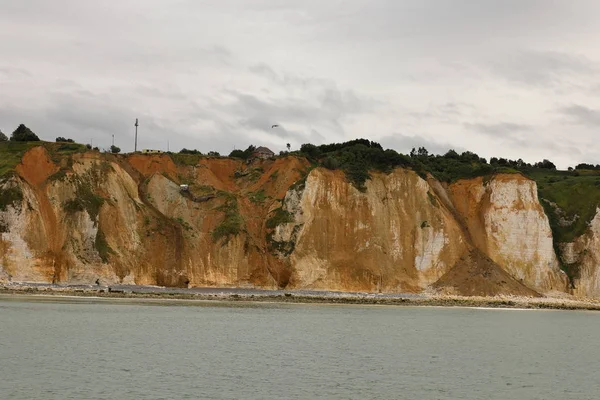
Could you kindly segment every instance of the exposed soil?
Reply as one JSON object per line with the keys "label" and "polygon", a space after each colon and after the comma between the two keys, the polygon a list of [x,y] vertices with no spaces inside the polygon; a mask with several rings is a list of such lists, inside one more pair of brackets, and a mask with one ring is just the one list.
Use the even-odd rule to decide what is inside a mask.
{"label": "exposed soil", "polygon": [[40,146],[41,147],[35,147],[25,153],[21,162],[16,168],[17,173],[31,185],[36,186],[44,184],[48,177],[49,177],[58,171],[59,167],[52,162],[46,149]]}
{"label": "exposed soil", "polygon": [[497,264],[477,249],[473,249],[459,260],[455,267],[442,276],[432,287],[455,294],[466,296],[495,296],[503,294],[509,295],[539,297],[542,295],[527,287],[515,279],[505,271]]}

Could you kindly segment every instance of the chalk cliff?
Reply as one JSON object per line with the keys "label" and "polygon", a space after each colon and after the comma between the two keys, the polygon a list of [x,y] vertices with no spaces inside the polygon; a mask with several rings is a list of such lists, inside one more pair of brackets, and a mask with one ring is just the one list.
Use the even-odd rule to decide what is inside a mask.
{"label": "chalk cliff", "polygon": [[[231,158],[203,157],[190,162],[165,155],[140,155],[116,156],[91,152],[54,159],[43,146],[27,151],[13,175],[0,179],[0,280],[75,283],[115,283],[175,286],[223,286],[385,292],[418,292],[435,289],[454,293],[488,295],[506,293],[531,295],[570,290],[554,249],[549,222],[539,202],[535,183],[519,174],[505,174],[458,181],[450,186],[399,167],[389,173],[373,172],[363,192],[348,182],[343,172],[312,167],[306,159],[291,156],[249,163]],[[600,219],[597,215],[586,234],[569,245],[581,266],[575,294],[599,296]],[[181,190],[180,184],[189,185],[189,191]]]}

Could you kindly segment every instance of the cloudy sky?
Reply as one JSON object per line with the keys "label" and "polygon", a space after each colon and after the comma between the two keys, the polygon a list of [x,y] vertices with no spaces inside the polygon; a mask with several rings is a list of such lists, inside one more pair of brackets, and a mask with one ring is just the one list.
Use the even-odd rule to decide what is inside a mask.
{"label": "cloudy sky", "polygon": [[303,143],[325,143],[365,137],[402,152],[421,145],[436,153],[468,149],[484,157],[499,156],[536,161],[547,157],[563,168],[578,162],[600,163],[600,45],[600,1],[492,0],[117,0],[96,1],[64,0],[0,0],[0,129],[9,135],[21,122],[49,141],[60,135],[107,148],[114,133],[116,144],[126,151],[133,150],[134,118],[140,118],[139,148],[167,149],[196,148],[202,151],[215,150],[225,153],[254,144],[282,150],[289,141],[294,149]]}

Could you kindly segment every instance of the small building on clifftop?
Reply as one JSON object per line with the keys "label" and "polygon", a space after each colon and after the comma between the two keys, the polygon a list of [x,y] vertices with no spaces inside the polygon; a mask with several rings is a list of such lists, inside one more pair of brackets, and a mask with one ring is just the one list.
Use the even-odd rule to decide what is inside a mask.
{"label": "small building on clifftop", "polygon": [[261,147],[256,148],[254,152],[252,154],[252,158],[268,159],[274,157],[275,153],[269,149],[263,146],[259,146]]}

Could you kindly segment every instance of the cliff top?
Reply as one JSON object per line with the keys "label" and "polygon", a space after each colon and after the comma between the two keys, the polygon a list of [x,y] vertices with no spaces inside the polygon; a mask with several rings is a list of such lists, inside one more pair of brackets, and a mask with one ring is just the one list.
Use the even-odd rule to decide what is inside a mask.
{"label": "cliff top", "polygon": [[[424,178],[429,174],[440,181],[450,183],[458,180],[482,177],[486,183],[492,176],[499,177],[505,174],[520,174],[537,182],[540,200],[548,216],[557,242],[566,242],[585,232],[600,203],[600,170],[593,165],[581,164],[571,171],[558,171],[550,161],[546,160],[532,165],[520,160],[510,160],[493,158],[488,161],[471,152],[457,153],[451,150],[443,155],[431,155],[425,148],[413,149],[409,155],[402,154],[390,149],[384,150],[380,144],[364,139],[359,139],[350,142],[321,145],[304,144],[297,152],[284,152],[280,155],[307,158],[313,167],[320,166],[333,170],[340,169],[359,190],[365,190],[365,184],[373,170],[387,173],[398,167],[412,169]],[[214,151],[205,156],[197,150],[178,153],[165,153],[158,155],[127,154],[128,162],[155,172],[170,174],[172,178],[176,178],[176,167],[196,166],[208,162],[219,164],[215,171],[223,170],[224,174],[234,174],[231,168],[239,169],[244,156],[251,151],[236,151],[233,157],[220,157]],[[70,158],[73,154],[91,152],[85,145],[75,143],[33,142],[8,142],[0,142],[0,178],[13,173],[27,151],[40,145],[47,150],[51,160],[63,169],[68,168]],[[144,160],[157,160],[156,156],[165,162],[145,166]],[[95,151],[98,157],[111,157]],[[255,149],[251,145],[248,150]]]}

